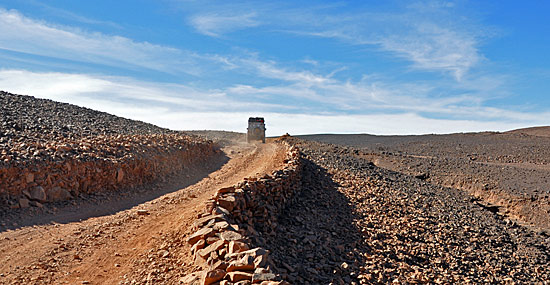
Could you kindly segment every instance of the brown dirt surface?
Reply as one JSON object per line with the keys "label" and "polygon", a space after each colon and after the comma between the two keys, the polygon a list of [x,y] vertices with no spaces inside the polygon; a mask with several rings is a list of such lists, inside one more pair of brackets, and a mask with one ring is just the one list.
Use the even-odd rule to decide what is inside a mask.
{"label": "brown dirt surface", "polygon": [[[79,215],[77,222],[63,214],[71,205],[46,211],[39,217],[40,222],[0,233],[0,284],[149,284],[178,284],[181,277],[194,270],[189,248],[185,240],[186,236],[191,233],[190,225],[204,207],[203,203],[213,195],[217,189],[237,183],[245,177],[259,177],[282,166],[284,155],[281,147],[272,143],[252,145],[239,142],[224,146],[223,151],[229,159],[215,171],[204,169],[204,173],[194,173],[190,178],[185,175],[172,177],[167,182],[149,186],[145,191],[163,193],[173,191],[175,187],[199,181],[193,184],[144,203],[135,197],[128,198],[124,195],[116,195],[83,202],[75,202],[79,213],[90,213],[95,208],[102,208],[105,203],[111,205],[111,213],[100,215]],[[55,221],[44,224],[46,220]],[[12,217],[12,222],[18,217]]]}

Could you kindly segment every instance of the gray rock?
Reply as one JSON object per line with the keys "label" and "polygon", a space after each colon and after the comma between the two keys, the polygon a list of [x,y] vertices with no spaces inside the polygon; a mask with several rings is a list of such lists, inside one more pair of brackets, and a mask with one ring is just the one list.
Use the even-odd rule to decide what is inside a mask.
{"label": "gray rock", "polygon": [[68,200],[73,198],[71,194],[65,189],[59,187],[55,187],[50,190],[49,190],[47,194],[49,203],[50,202],[61,201]]}
{"label": "gray rock", "polygon": [[28,208],[29,206],[29,200],[25,198],[21,198],[19,201],[19,204],[20,208]]}
{"label": "gray rock", "polygon": [[46,193],[43,187],[39,186],[32,188],[29,192],[30,197],[29,198],[36,201],[43,202],[47,201],[47,198]]}

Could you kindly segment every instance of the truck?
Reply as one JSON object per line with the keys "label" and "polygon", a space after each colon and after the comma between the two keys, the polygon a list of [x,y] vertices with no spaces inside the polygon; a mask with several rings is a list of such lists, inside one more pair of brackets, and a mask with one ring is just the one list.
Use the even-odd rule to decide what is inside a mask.
{"label": "truck", "polygon": [[265,144],[265,122],[263,117],[250,117],[248,121],[247,136],[247,142],[249,143],[254,140],[261,140],[263,144],[264,142]]}

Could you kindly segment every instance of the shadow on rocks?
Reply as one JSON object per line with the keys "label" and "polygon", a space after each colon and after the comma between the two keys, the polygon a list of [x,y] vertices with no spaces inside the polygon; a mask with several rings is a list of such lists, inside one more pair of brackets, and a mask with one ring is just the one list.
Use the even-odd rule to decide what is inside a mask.
{"label": "shadow on rocks", "polygon": [[333,181],[330,174],[323,168],[311,161],[305,160],[301,190],[278,218],[278,223],[275,231],[268,236],[256,240],[259,246],[267,248],[276,266],[276,271],[280,273],[284,279],[295,284],[348,284],[358,281],[352,272],[356,272],[359,267],[361,258],[355,249],[362,241],[360,231],[353,223],[354,217],[353,210],[347,197],[338,191],[339,185]]}
{"label": "shadow on rocks", "polygon": [[56,223],[69,223],[96,217],[111,215],[124,210],[130,209],[136,206],[158,198],[164,195],[183,189],[200,181],[211,173],[220,169],[230,160],[225,154],[221,153],[205,161],[200,162],[196,167],[186,169],[182,172],[174,174],[168,177],[161,177],[155,181],[138,187],[124,189],[114,192],[103,192],[87,194],[80,194],[77,198],[66,201],[45,204],[40,207],[32,207],[21,209],[9,209],[5,206],[0,213],[0,233],[9,230],[14,230],[25,226],[42,225]]}

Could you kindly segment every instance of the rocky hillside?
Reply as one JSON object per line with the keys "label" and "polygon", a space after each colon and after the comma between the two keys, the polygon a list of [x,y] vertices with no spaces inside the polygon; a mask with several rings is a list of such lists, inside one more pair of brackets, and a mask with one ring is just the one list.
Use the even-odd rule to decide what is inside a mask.
{"label": "rocky hillside", "polygon": [[536,231],[518,224],[482,205],[463,191],[431,184],[422,177],[417,177],[377,167],[368,160],[357,156],[358,149],[293,139],[292,144],[298,147],[305,156],[306,177],[303,182],[301,194],[283,213],[275,233],[265,238],[260,245],[271,251],[275,264],[285,279],[295,284],[344,284],[397,283],[401,284],[430,283],[443,284],[484,283],[543,283],[550,279],[550,271],[547,266],[550,261],[550,237],[546,231]]}
{"label": "rocky hillside", "polygon": [[422,177],[431,183],[466,191],[494,210],[520,221],[550,230],[550,191],[548,187],[548,176],[550,172],[550,138],[542,135],[548,128],[540,127],[501,133],[490,132],[441,135],[401,136],[345,135],[320,135],[304,136],[305,139],[336,144],[342,146],[352,146],[355,150],[355,155],[368,160],[381,167],[409,175]]}
{"label": "rocky hillside", "polygon": [[26,96],[0,92],[0,197],[12,207],[41,206],[42,202],[72,199],[82,193],[113,190],[141,184],[190,166],[193,162],[202,159],[215,153],[215,148],[211,141],[194,136],[172,131],[142,122],[126,119],[105,113],[73,105]]}
{"label": "rocky hillside", "polygon": [[161,128],[154,125],[138,121],[127,119],[106,113],[70,104],[58,102],[46,99],[40,99],[30,96],[18,95],[0,91],[0,109],[2,137],[25,137],[29,139],[38,138],[44,138],[49,139],[53,138],[83,136],[89,135],[130,134],[142,134],[165,133],[170,131],[167,129]]}
{"label": "rocky hillside", "polygon": [[540,127],[535,127],[523,128],[509,131],[506,133],[516,134],[520,134],[533,136],[550,137],[550,127],[548,126],[538,126]]}

